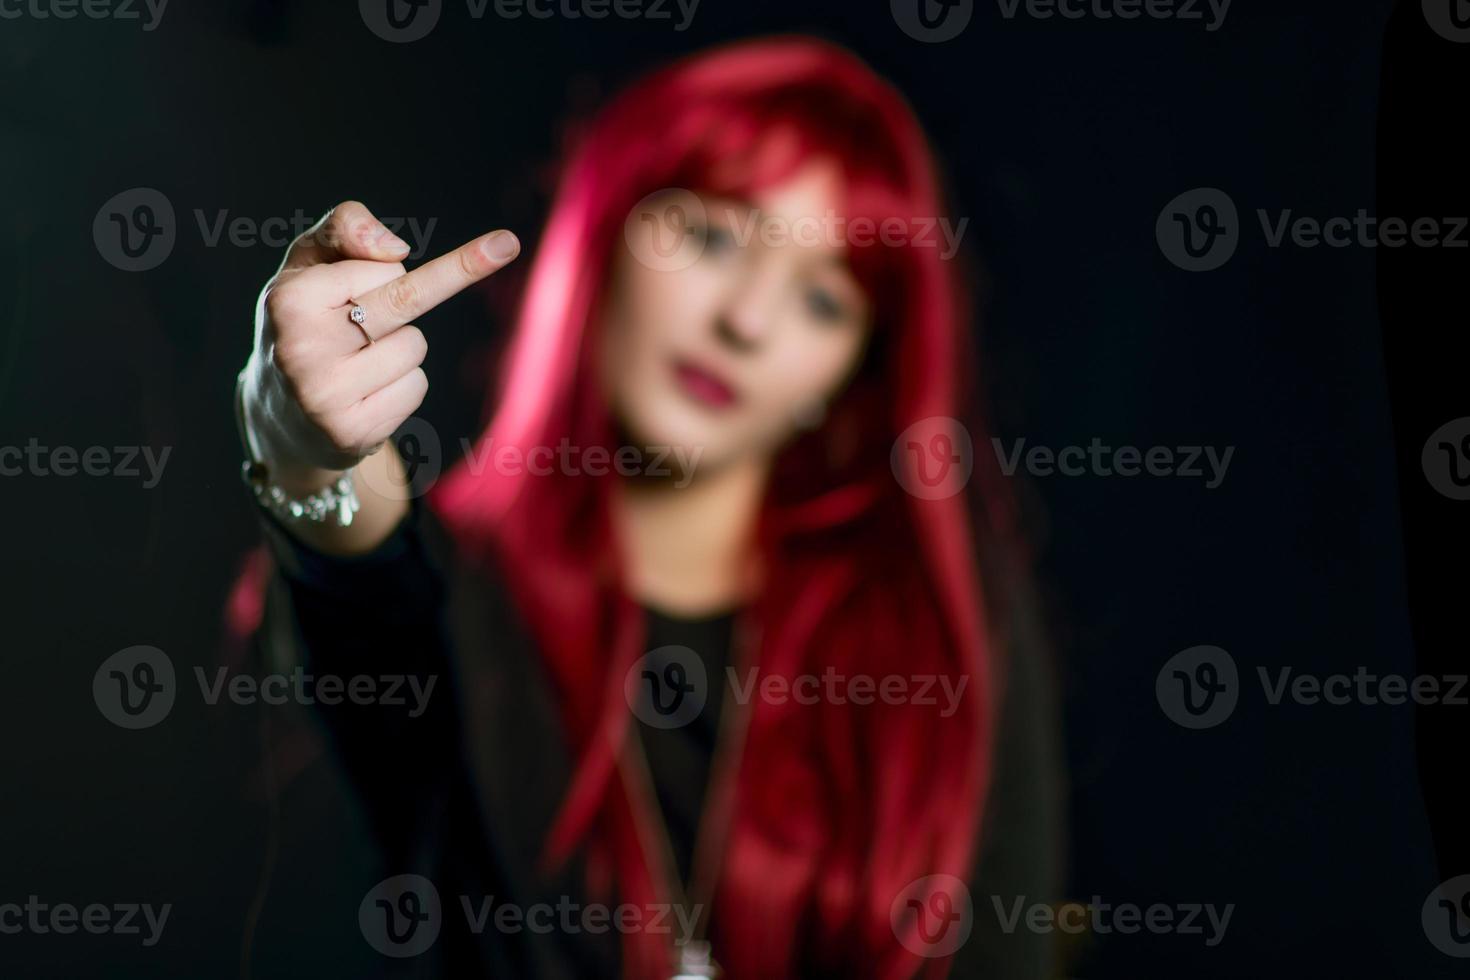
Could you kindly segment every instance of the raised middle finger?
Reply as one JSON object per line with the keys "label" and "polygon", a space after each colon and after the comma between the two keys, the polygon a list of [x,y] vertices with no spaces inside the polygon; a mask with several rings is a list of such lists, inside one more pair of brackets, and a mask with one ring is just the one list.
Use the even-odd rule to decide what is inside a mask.
{"label": "raised middle finger", "polygon": [[362,308],[361,328],[369,338],[376,340],[412,321],[460,291],[498,270],[515,258],[519,251],[519,242],[512,233],[502,230],[482,236],[428,262],[413,270],[355,298],[356,305]]}

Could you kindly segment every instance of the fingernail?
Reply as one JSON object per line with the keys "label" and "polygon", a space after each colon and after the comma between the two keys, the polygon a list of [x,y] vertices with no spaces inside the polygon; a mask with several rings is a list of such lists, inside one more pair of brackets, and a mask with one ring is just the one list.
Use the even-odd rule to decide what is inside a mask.
{"label": "fingernail", "polygon": [[378,224],[372,234],[373,244],[392,254],[405,255],[411,250],[409,245],[382,224]]}
{"label": "fingernail", "polygon": [[485,254],[493,259],[502,261],[511,259],[518,254],[521,245],[512,233],[502,230],[492,234],[483,242],[482,247]]}

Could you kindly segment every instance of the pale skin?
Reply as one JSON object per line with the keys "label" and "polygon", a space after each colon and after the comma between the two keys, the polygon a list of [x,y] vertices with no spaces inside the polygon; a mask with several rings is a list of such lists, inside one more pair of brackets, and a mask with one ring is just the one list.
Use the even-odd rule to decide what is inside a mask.
{"label": "pale skin", "polygon": [[[841,241],[743,239],[751,217],[788,224],[830,212],[841,200],[840,172],[818,159],[748,202],[706,198],[709,240],[698,261],[678,272],[649,268],[625,248],[614,255],[600,321],[603,388],[627,438],[637,446],[679,447],[699,455],[693,478],[680,487],[667,480],[620,478],[611,511],[626,582],[633,599],[674,614],[695,616],[730,609],[748,600],[760,582],[750,560],[753,535],[775,453],[840,390],[859,363],[870,329],[870,304],[847,267]],[[280,271],[267,283],[257,307],[255,347],[245,369],[245,415],[274,480],[295,496],[319,490],[354,465],[361,509],[349,527],[295,522],[288,529],[307,544],[328,554],[358,555],[379,545],[408,512],[403,463],[387,439],[419,406],[427,390],[425,334],[412,321],[515,259],[520,244],[509,231],[492,231],[407,273],[399,260],[409,251],[362,204],[346,201],[290,247]],[[364,307],[371,345],[347,316],[351,298]],[[690,365],[719,395],[691,386],[675,367]]]}

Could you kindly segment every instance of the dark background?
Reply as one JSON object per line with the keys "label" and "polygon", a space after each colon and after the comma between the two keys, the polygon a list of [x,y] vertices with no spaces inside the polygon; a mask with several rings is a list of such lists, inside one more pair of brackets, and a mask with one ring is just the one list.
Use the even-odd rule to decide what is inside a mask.
{"label": "dark background", "polygon": [[[426,40],[390,45],[368,32],[354,4],[173,3],[152,33],[123,20],[0,19],[0,173],[5,201],[0,229],[0,445],[173,447],[160,485],[113,477],[4,477],[4,675],[0,682],[0,901],[173,903],[159,946],[120,936],[0,937],[0,976],[236,976],[248,932],[255,977],[365,976],[377,961],[356,930],[357,901],[379,876],[365,859],[366,835],[299,717],[182,697],[165,723],[136,733],[109,724],[89,694],[100,661],[134,643],[163,648],[183,673],[234,656],[221,625],[227,589],[256,536],[231,415],[232,380],[249,351],[252,303],[280,250],[203,242],[193,211],[266,220],[356,197],[383,215],[435,219],[430,254],[502,225],[534,249],[566,127],[637,72],[710,42],[773,31],[808,31],[851,46],[910,97],[942,157],[982,305],[982,365],[999,436],[1044,445],[1235,446],[1222,486],[1181,478],[1032,477],[1022,485],[1060,657],[1071,787],[1069,897],[1084,901],[1236,904],[1224,943],[1207,949],[1199,936],[1105,935],[1071,943],[1076,977],[1448,976],[1465,969],[1426,940],[1419,909],[1436,883],[1470,868],[1436,860],[1416,769],[1412,707],[1267,705],[1254,671],[1415,673],[1395,462],[1422,501],[1418,446],[1448,414],[1404,412],[1404,397],[1460,398],[1452,347],[1419,363],[1412,330],[1463,333],[1463,312],[1422,311],[1400,323],[1387,371],[1374,249],[1267,247],[1254,212],[1453,214],[1433,192],[1454,186],[1447,133],[1462,128],[1466,51],[1429,33],[1415,2],[1395,13],[1386,119],[1379,118],[1389,0],[1318,4],[1235,0],[1220,30],[1181,20],[1007,19],[988,1],[956,40],[922,45],[898,29],[886,3],[703,0],[687,32],[668,22],[474,19],[454,0]],[[487,358],[507,324],[520,275],[513,272],[427,316],[432,388],[422,411],[451,445],[477,431]],[[1153,681],[1170,655],[1201,643],[1230,650],[1247,684],[1233,717],[1215,729],[1187,732],[1160,711]],[[1153,223],[1173,196],[1201,185],[1225,189],[1241,211],[1242,241],[1232,260],[1211,273],[1182,272],[1160,254]],[[158,268],[132,274],[110,265],[93,242],[93,218],[112,195],[138,186],[160,189],[177,211],[177,245]],[[1466,260],[1405,250],[1392,273],[1407,303]],[[276,813],[261,770],[262,722],[286,750]],[[1421,629],[1453,599],[1446,582],[1419,568]],[[1412,438],[1394,441],[1389,379]],[[1444,525],[1426,521],[1417,541],[1442,540]],[[1374,140],[1394,122],[1381,172]]]}

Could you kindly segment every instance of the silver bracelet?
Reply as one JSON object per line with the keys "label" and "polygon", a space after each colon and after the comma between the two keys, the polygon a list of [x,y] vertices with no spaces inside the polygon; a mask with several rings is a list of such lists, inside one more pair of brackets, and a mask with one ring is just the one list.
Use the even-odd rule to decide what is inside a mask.
{"label": "silver bracelet", "polygon": [[304,521],[321,524],[329,521],[339,527],[349,527],[360,507],[350,469],[328,487],[301,498],[294,498],[287,495],[281,487],[270,482],[266,466],[258,461],[246,460],[242,467],[242,478],[251,489],[258,503],[285,523]]}
{"label": "silver bracelet", "polygon": [[339,527],[350,526],[361,505],[353,481],[353,472],[350,468],[328,487],[301,498],[292,498],[278,485],[271,482],[268,467],[257,458],[254,441],[245,418],[243,403],[243,370],[237,380],[235,405],[238,430],[247,457],[242,466],[242,479],[251,489],[257,503],[284,523],[308,522],[318,524],[330,522]]}

